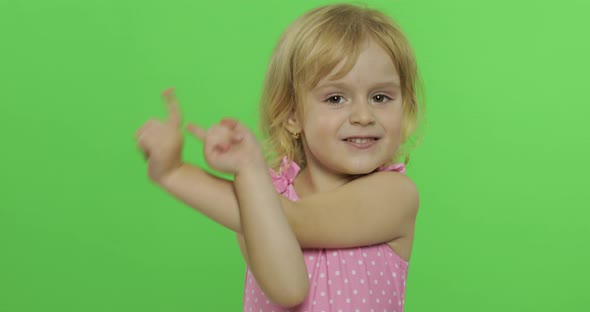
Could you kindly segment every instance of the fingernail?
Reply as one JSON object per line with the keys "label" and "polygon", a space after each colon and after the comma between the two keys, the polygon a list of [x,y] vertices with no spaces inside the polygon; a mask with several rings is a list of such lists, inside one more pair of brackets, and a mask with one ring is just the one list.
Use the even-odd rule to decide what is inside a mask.
{"label": "fingernail", "polygon": [[162,96],[166,97],[170,97],[173,93],[174,92],[174,88],[172,87],[170,87],[162,92]]}

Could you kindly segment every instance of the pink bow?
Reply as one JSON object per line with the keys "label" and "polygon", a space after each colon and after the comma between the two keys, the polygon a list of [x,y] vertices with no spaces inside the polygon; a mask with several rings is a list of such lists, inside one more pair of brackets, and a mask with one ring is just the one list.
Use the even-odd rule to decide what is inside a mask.
{"label": "pink bow", "polygon": [[406,170],[405,164],[403,163],[399,163],[395,164],[387,166],[382,166],[378,168],[378,171],[395,171],[400,173],[405,174]]}
{"label": "pink bow", "polygon": [[274,185],[276,189],[280,194],[287,195],[288,198],[292,198],[296,196],[295,190],[293,184],[295,178],[299,172],[300,168],[295,162],[291,161],[285,156],[282,160],[278,175],[272,168],[269,169],[272,179]]}

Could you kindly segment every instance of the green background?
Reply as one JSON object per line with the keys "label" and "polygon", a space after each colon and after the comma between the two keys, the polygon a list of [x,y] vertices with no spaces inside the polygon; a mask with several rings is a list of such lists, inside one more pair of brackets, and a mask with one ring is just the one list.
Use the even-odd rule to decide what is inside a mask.
{"label": "green background", "polygon": [[[236,116],[253,129],[257,123],[257,105],[264,72],[273,46],[284,28],[300,14],[327,1],[212,1],[162,0],[146,1],[0,0],[0,176],[0,311],[241,311],[245,265],[232,233],[166,194],[148,181],[144,161],[136,149],[133,134],[149,117],[162,118],[166,112],[158,94],[170,85],[176,87],[186,120],[208,126],[225,116]],[[400,23],[415,48],[426,91],[427,113],[425,138],[415,151],[407,173],[419,184],[421,203],[407,288],[406,311],[586,311],[588,307],[590,201],[588,188],[590,131],[586,120],[589,115],[590,2],[579,0],[547,1],[391,0],[364,2],[391,15]],[[200,143],[187,136],[184,160],[203,165]]]}

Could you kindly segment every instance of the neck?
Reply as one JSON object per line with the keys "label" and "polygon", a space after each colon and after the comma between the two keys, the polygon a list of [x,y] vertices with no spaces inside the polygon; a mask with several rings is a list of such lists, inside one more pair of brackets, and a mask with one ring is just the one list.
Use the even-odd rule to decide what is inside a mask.
{"label": "neck", "polygon": [[294,185],[297,193],[300,198],[306,196],[321,192],[326,192],[337,188],[354,179],[353,176],[342,174],[336,174],[327,168],[317,164],[316,162],[308,162],[305,168],[300,173],[295,180]]}

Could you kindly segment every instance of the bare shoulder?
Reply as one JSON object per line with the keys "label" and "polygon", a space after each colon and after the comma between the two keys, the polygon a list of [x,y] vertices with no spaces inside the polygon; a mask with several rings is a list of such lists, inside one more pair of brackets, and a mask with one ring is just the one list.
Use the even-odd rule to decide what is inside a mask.
{"label": "bare shoulder", "polygon": [[410,191],[410,194],[417,196],[418,192],[416,185],[411,178],[404,174],[390,171],[380,171],[382,172],[377,172],[363,176],[347,184],[348,185],[354,187],[362,186],[366,188],[374,189],[377,191],[398,189],[402,191]]}
{"label": "bare shoulder", "polygon": [[[360,198],[372,197],[385,206],[394,207],[406,210],[410,214],[416,214],[419,207],[419,194],[417,186],[411,178],[404,174],[396,172],[383,171],[367,175],[352,181],[344,186],[342,192],[349,192]],[[393,200],[398,205],[391,205]]]}

